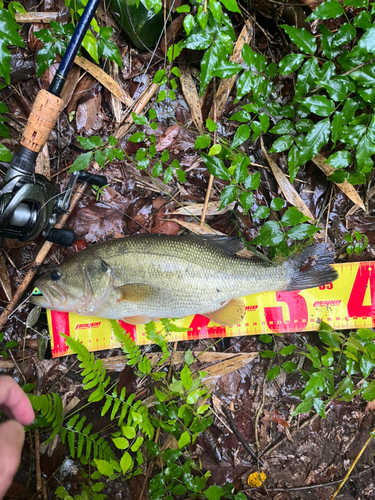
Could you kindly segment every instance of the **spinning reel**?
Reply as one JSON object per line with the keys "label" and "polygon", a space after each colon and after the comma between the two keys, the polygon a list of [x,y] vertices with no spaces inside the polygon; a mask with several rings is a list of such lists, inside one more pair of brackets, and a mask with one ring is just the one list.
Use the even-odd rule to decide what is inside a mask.
{"label": "spinning reel", "polygon": [[40,91],[35,102],[21,140],[21,145],[13,157],[0,190],[0,246],[4,238],[11,238],[23,241],[33,240],[40,234],[48,240],[66,246],[71,245],[75,239],[75,232],[69,229],[55,229],[54,225],[63,213],[67,212],[75,185],[77,181],[86,182],[101,187],[108,183],[104,176],[90,174],[84,171],[74,172],[71,176],[65,191],[61,194],[57,185],[50,182],[43,175],[35,174],[36,160],[38,155],[55,125],[64,105],[63,100],[59,97],[75,57],[81,45],[82,40],[101,0],[95,0],[87,4],[48,91],[44,90]]}

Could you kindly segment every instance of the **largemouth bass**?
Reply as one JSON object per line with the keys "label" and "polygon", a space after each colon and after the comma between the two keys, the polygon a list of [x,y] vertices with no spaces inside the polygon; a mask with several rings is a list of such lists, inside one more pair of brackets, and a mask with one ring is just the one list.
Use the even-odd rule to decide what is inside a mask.
{"label": "largemouth bass", "polygon": [[231,325],[240,323],[245,313],[245,305],[239,297],[266,291],[290,291],[316,287],[334,281],[338,275],[331,265],[335,254],[327,252],[324,244],[310,246],[299,255],[290,258],[280,265],[270,265],[263,261],[242,258],[234,254],[244,247],[238,238],[153,235],[140,235],[118,239],[95,245],[79,253],[35,282],[42,295],[31,298],[34,304],[50,309],[112,319],[121,319],[132,324],[140,324],[161,318],[179,318],[195,314],[201,314],[222,325]]}

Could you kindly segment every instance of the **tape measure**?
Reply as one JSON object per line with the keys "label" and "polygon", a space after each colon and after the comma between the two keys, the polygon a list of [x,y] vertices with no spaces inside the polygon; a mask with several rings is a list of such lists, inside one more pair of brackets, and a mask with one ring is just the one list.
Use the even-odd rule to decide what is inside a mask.
{"label": "tape measure", "polygon": [[[174,321],[178,327],[190,328],[188,332],[170,333],[169,341],[252,335],[268,333],[280,333],[318,330],[320,322],[325,321],[337,330],[347,329],[370,328],[375,325],[375,262],[360,262],[356,263],[334,264],[339,276],[336,281],[317,288],[290,292],[269,292],[246,296],[242,298],[246,306],[246,315],[241,323],[230,327],[223,327],[200,315],[191,316]],[[71,354],[60,332],[76,337],[91,351],[115,348],[120,345],[113,336],[109,320],[93,317],[86,317],[72,313],[64,313],[53,311],[47,311],[49,329],[52,339],[52,356],[56,357]],[[144,325],[130,325],[120,321],[121,325],[133,338],[139,346],[150,343],[146,336]]]}

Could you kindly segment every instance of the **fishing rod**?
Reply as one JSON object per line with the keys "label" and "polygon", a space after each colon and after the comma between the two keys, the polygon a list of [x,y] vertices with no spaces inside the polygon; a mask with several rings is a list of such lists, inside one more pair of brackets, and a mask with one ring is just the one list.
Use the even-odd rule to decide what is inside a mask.
{"label": "fishing rod", "polygon": [[107,184],[106,177],[99,175],[93,175],[85,171],[75,172],[71,175],[65,191],[60,193],[58,186],[43,176],[35,173],[36,161],[38,155],[44,146],[64,106],[64,102],[60,96],[70,70],[83,39],[99,4],[101,0],[93,0],[88,2],[74,32],[48,90],[42,90],[38,93],[20,142],[20,147],[14,155],[6,173],[3,184],[0,189],[0,247],[5,237],[23,241],[33,240],[40,234],[49,241],[66,246],[71,245],[75,239],[75,232],[69,229],[54,229],[55,224],[62,214],[67,212],[75,184],[79,181],[102,187]]}

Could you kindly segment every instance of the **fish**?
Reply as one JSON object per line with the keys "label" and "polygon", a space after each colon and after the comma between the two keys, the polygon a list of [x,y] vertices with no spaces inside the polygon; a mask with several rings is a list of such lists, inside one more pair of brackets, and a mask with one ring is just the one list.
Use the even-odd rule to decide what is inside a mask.
{"label": "fish", "polygon": [[239,238],[216,236],[184,236],[141,234],[96,244],[82,251],[38,279],[35,284],[42,295],[31,297],[31,303],[49,309],[124,321],[134,325],[164,318],[181,318],[191,315],[200,314],[219,324],[226,326],[240,323],[245,315],[245,305],[241,297],[266,291],[291,291],[317,287],[334,281],[339,276],[332,266],[334,253],[326,250],[325,244],[312,245],[304,249],[301,254],[290,257],[281,264],[273,265],[261,259],[249,259],[235,255],[245,246]]}

